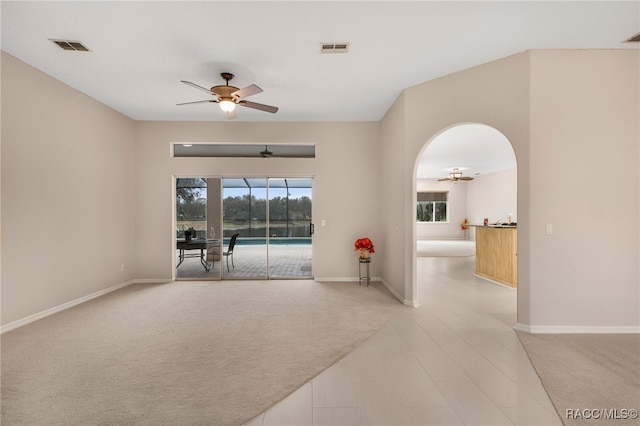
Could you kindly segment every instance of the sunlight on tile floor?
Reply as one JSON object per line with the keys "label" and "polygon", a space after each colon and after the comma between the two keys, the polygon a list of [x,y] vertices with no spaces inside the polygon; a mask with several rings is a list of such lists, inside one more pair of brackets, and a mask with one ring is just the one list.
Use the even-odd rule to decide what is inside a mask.
{"label": "sunlight on tile floor", "polygon": [[276,405],[246,424],[267,426],[340,425],[534,425],[545,426],[562,425],[513,329],[516,319],[516,291],[473,276],[475,257],[432,257],[418,259],[419,295],[421,306],[403,315],[367,342]]}

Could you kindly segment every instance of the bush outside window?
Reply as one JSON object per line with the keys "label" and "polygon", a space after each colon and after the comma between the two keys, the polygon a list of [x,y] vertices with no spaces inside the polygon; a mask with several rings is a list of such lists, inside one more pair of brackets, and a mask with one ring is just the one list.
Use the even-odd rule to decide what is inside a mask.
{"label": "bush outside window", "polygon": [[417,222],[448,222],[448,192],[417,192]]}

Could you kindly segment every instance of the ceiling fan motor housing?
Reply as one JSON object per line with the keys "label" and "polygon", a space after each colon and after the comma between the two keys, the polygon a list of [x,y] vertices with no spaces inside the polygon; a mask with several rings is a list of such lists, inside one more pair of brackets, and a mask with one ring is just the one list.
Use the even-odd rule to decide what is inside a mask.
{"label": "ceiling fan motor housing", "polygon": [[232,93],[233,93],[239,90],[237,87],[226,85],[219,85],[211,88],[210,90],[214,93],[219,96],[221,100],[232,100],[233,98]]}
{"label": "ceiling fan motor housing", "polygon": [[226,85],[220,85],[214,86],[210,88],[211,92],[212,92],[219,96],[219,100],[222,101],[226,100],[233,101],[232,93],[233,93],[239,90],[239,88],[229,85],[229,80],[234,79],[234,74],[226,72],[223,72],[219,75],[226,81]]}

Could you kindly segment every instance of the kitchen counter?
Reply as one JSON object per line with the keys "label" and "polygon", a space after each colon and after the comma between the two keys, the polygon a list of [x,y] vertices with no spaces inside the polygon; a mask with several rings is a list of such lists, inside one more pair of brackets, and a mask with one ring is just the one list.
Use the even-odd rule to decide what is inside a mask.
{"label": "kitchen counter", "polygon": [[517,226],[509,225],[475,225],[476,229],[476,275],[512,287],[517,287]]}

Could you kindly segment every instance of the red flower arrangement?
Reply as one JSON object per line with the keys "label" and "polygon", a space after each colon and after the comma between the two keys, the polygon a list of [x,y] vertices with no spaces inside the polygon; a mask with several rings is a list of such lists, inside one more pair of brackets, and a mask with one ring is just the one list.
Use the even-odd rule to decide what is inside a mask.
{"label": "red flower arrangement", "polygon": [[468,228],[469,222],[467,218],[466,218],[461,222],[460,227],[461,225],[461,230],[466,230]]}
{"label": "red flower arrangement", "polygon": [[359,251],[360,257],[364,258],[369,257],[369,253],[375,253],[375,249],[372,242],[369,238],[365,237],[364,238],[360,238],[355,241],[354,246],[354,251]]}

